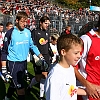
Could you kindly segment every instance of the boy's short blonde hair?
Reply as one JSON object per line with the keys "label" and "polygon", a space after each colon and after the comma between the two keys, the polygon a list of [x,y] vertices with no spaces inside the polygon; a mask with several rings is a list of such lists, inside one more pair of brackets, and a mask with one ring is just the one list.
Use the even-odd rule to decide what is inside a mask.
{"label": "boy's short blonde hair", "polygon": [[65,52],[69,51],[69,48],[70,50],[72,45],[76,45],[81,44],[79,45],[83,46],[83,44],[82,40],[78,37],[72,34],[67,34],[69,35],[62,35],[58,38],[57,43],[57,49],[60,56],[61,56],[61,50],[64,49],[67,51]]}
{"label": "boy's short blonde hair", "polygon": [[58,40],[59,36],[60,35],[56,33],[52,35],[51,36],[51,40]]}

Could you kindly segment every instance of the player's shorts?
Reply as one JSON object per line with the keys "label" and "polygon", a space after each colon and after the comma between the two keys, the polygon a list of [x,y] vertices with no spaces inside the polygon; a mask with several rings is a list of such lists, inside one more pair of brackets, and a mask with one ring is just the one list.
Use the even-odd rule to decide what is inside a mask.
{"label": "player's shorts", "polygon": [[9,70],[12,77],[12,81],[14,85],[11,86],[18,89],[20,89],[24,88],[24,80],[25,70],[27,66],[27,61],[15,62],[11,61],[7,61],[8,69]]}
{"label": "player's shorts", "polygon": [[44,57],[47,64],[48,64],[48,68],[46,68],[42,66],[37,66],[35,63],[34,58],[33,61],[33,65],[35,73],[36,74],[42,74],[42,72],[48,72],[50,64],[50,58],[49,60],[50,56],[46,54],[47,55],[43,55],[43,57]]}

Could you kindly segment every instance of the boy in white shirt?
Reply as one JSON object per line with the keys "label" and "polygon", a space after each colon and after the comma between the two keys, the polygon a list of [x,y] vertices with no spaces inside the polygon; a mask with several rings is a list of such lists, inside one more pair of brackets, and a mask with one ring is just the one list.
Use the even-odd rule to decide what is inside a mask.
{"label": "boy in white shirt", "polygon": [[55,33],[56,34],[51,35],[51,39],[50,46],[54,54],[54,56],[52,58],[52,64],[56,62],[57,62],[58,53],[57,48],[57,41],[59,37],[59,34]]}
{"label": "boy in white shirt", "polygon": [[59,64],[58,62],[53,68],[52,68],[47,77],[45,84],[45,90],[46,100],[77,100],[77,94],[80,95],[86,95],[86,94],[85,90],[77,88],[76,85],[76,79],[74,70],[73,66],[75,66],[77,62],[80,58],[81,57],[80,53],[82,49],[83,44],[81,40],[77,37],[75,35],[69,34],[67,35],[63,35],[58,38],[57,44],[57,48],[60,58]]}

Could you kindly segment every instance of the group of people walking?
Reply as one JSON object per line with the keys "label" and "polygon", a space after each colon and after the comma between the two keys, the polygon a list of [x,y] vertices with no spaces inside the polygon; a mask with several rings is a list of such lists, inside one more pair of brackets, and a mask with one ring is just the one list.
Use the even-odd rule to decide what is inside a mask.
{"label": "group of people walking", "polygon": [[[50,21],[49,17],[45,16],[41,17],[39,21],[39,26],[31,31],[30,30],[26,28],[28,16],[24,11],[22,11],[17,13],[16,17],[15,26],[6,32],[3,43],[3,47],[1,49],[1,60],[2,66],[1,70],[3,75],[10,75],[11,77],[11,82],[4,100],[10,100],[10,99],[15,91],[16,90],[18,96],[18,100],[25,100],[25,92],[24,79],[25,71],[27,68],[27,58],[29,51],[30,51],[33,56],[33,61],[32,61],[35,73],[35,76],[27,88],[27,91],[30,91],[33,85],[40,83],[40,95],[39,99],[41,100],[45,100],[45,96],[47,100],[96,100],[100,100],[100,80],[99,76],[100,76],[99,72],[100,52],[99,54],[100,28],[100,15],[99,18],[98,25],[96,29],[95,30],[93,29],[84,35],[83,34],[80,38],[70,33],[70,29],[69,28],[69,32],[60,36],[57,34],[53,34],[52,37],[48,31],[48,26],[50,25]],[[81,98],[77,97],[77,95],[83,95]],[[8,72],[9,70],[10,74]]]}

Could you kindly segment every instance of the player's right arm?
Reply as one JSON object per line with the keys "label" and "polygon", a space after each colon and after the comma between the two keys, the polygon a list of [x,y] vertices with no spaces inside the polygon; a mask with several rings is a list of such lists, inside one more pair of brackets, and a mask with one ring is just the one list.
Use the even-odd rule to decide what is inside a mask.
{"label": "player's right arm", "polygon": [[7,79],[12,78],[10,74],[8,72],[6,66],[7,57],[8,53],[8,48],[11,38],[11,34],[13,30],[12,28],[12,30],[7,32],[4,39],[3,43],[3,47],[1,53],[1,57],[2,69],[1,67],[2,71],[2,75],[4,76],[5,80],[3,81],[7,82]]}
{"label": "player's right arm", "polygon": [[5,35],[3,43],[3,47],[1,53],[1,60],[3,61],[7,61],[8,49],[8,47],[10,43],[12,32],[14,28],[10,29],[12,30],[7,31],[7,33]]}

